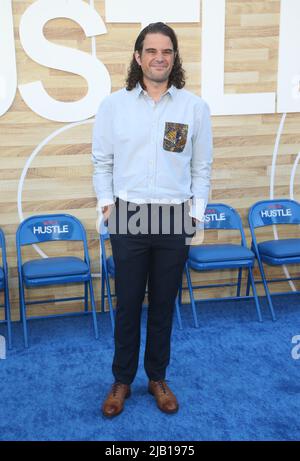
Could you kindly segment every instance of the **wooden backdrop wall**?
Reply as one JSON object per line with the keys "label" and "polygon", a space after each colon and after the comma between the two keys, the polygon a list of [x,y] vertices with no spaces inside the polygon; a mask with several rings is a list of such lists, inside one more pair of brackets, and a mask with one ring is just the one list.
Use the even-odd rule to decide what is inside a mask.
{"label": "wooden backdrop wall", "polygon": [[[72,213],[82,220],[87,230],[93,271],[95,275],[94,283],[98,310],[100,306],[99,252],[98,237],[95,229],[96,201],[92,185],[91,146],[92,123],[71,128],[56,136],[42,148],[31,164],[25,179],[22,196],[22,208],[25,218],[31,214],[61,212]],[[245,226],[248,207],[257,200],[269,198],[272,157],[275,140],[282,114],[268,115],[222,116],[213,117],[214,150],[211,201],[228,203],[240,210]],[[225,93],[276,92],[280,2],[267,0],[246,1],[242,0],[227,0],[226,12]],[[14,319],[18,319],[18,288],[16,262],[15,235],[19,220],[17,205],[17,192],[21,174],[25,164],[35,148],[46,138],[65,125],[41,118],[27,107],[17,92],[14,102],[8,112],[0,118],[0,154],[1,158],[0,213],[0,225],[4,229],[7,240],[11,299]],[[82,98],[86,91],[85,81],[81,77],[41,66],[32,61],[22,49],[19,38],[19,24],[21,16],[32,1],[24,0],[13,0],[13,6],[18,80],[18,84],[40,79],[51,96],[63,101],[71,101]],[[133,43],[140,30],[140,24],[107,24],[108,33],[96,38],[97,55],[107,67],[112,79],[112,92],[122,87],[132,52]],[[288,114],[281,139],[275,179],[275,196],[289,197],[289,189],[291,169],[296,156],[300,149],[300,114]],[[178,35],[181,53],[188,78],[187,89],[201,95],[201,24],[172,24]],[[47,23],[44,31],[47,38],[55,43],[91,52],[91,39],[86,38],[79,25],[67,19],[57,19]],[[208,273],[204,280],[218,281],[233,278],[233,274],[223,273]],[[66,303],[42,308],[48,312],[71,309]],[[104,0],[95,0],[95,7],[105,21],[105,9]],[[295,198],[299,197],[299,171],[295,178]],[[220,292],[216,290],[205,291],[205,296],[219,296]],[[205,241],[219,240],[221,235],[215,234]],[[53,248],[49,247],[45,250],[50,255],[55,255]],[[56,294],[54,290],[46,289],[44,295]],[[199,274],[193,274],[193,280],[200,280]],[[65,294],[75,289],[66,288]],[[34,290],[30,298],[37,297]],[[32,249],[30,254],[38,256]],[[248,242],[250,233],[246,230]],[[34,312],[42,312],[36,307]]]}

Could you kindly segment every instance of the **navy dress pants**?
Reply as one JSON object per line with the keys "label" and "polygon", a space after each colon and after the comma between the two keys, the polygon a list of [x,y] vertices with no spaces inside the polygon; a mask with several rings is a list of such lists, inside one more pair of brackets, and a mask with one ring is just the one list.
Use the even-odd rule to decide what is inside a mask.
{"label": "navy dress pants", "polygon": [[[127,384],[131,384],[135,377],[138,365],[140,346],[141,314],[146,287],[148,291],[147,330],[144,365],[148,378],[155,381],[165,379],[166,371],[170,358],[170,345],[174,306],[184,267],[189,252],[189,242],[195,230],[188,229],[178,233],[174,232],[174,221],[178,213],[191,225],[192,220],[188,215],[188,208],[182,204],[172,206],[170,217],[170,228],[163,231],[162,218],[164,211],[169,212],[170,207],[162,205],[157,215],[158,225],[158,233],[152,233],[153,222],[153,214],[144,228],[144,233],[132,233],[128,228],[122,233],[118,230],[119,219],[118,214],[120,202],[118,198],[112,217],[117,223],[115,232],[110,232],[112,249],[115,266],[115,284],[117,299],[115,327],[115,350],[112,369],[115,380]],[[146,214],[150,218],[152,205],[146,204],[140,206]],[[127,225],[134,212],[129,211],[127,217]],[[121,202],[127,206],[131,202]]]}

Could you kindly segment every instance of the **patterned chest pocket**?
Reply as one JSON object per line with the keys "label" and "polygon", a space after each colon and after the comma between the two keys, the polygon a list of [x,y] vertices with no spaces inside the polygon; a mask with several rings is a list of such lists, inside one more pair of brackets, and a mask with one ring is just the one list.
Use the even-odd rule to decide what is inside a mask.
{"label": "patterned chest pocket", "polygon": [[185,147],[187,139],[188,129],[188,125],[179,123],[170,122],[166,122],[165,125],[164,137],[163,146],[164,150],[171,152],[175,152],[179,153],[183,151]]}

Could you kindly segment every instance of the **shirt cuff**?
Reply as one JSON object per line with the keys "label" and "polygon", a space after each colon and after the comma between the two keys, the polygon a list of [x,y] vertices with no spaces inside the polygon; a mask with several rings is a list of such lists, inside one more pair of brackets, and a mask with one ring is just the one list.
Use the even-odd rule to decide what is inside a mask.
{"label": "shirt cuff", "polygon": [[194,196],[190,205],[189,216],[194,218],[198,220],[200,222],[204,223],[204,219],[205,209],[206,207],[205,200],[201,198],[196,198]]}
{"label": "shirt cuff", "polygon": [[110,205],[113,205],[115,203],[114,199],[106,198],[102,198],[104,199],[100,199],[97,201],[97,205],[96,209],[99,211],[102,211],[102,207]]}
{"label": "shirt cuff", "polygon": [[197,219],[197,218],[193,216],[189,213],[189,216],[193,218],[194,221],[195,219],[195,224],[193,221],[193,225],[194,225],[196,230],[200,229],[198,230],[204,229],[204,221],[201,221]]}

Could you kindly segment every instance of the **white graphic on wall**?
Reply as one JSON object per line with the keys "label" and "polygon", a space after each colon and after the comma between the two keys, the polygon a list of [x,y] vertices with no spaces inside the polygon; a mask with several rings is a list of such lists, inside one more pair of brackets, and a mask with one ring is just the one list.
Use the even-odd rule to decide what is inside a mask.
{"label": "white graphic on wall", "polygon": [[[287,113],[284,113],[281,118],[281,119],[277,133],[272,159],[271,175],[270,180],[270,199],[274,199],[276,198],[274,193],[275,189],[275,183],[276,165],[281,136],[283,131],[284,125],[286,118]],[[291,173],[290,178],[290,184],[289,191],[290,199],[295,200],[294,195],[294,180],[298,163],[300,156],[300,152],[299,152],[294,162]],[[273,231],[274,239],[278,241],[278,234],[277,225],[272,225]],[[291,276],[288,269],[286,265],[283,265],[282,268],[285,275],[288,280]],[[297,291],[297,290],[292,280],[287,281],[293,291]]]}
{"label": "white graphic on wall", "polygon": [[202,59],[202,97],[209,102],[212,115],[256,114],[263,113],[275,113],[275,93],[258,93],[236,94],[224,94],[224,64],[225,42],[225,0],[202,0]]}
{"label": "white graphic on wall", "polygon": [[[28,171],[33,161],[46,145],[52,141],[56,137],[62,133],[81,125],[90,124],[94,124],[94,118],[67,124],[56,130],[39,143],[27,160],[22,172],[18,186],[17,204],[18,208],[18,212],[20,223],[24,220],[22,205],[22,197],[25,179]],[[36,244],[31,245],[39,255],[43,258],[47,258],[49,256]],[[96,57],[96,46],[95,37],[91,36],[92,46],[92,55]],[[94,9],[94,1],[90,0],[90,7]],[[93,273],[92,276],[95,277],[100,277],[101,274]]]}
{"label": "white graphic on wall", "polygon": [[[17,205],[18,203],[18,215],[21,223],[25,219],[23,214],[22,203],[22,198],[24,183],[27,173],[33,161],[46,145],[52,141],[56,137],[62,133],[71,129],[78,126],[86,124],[90,124],[94,123],[94,119],[95,118],[77,122],[76,122],[62,126],[62,127],[56,130],[39,143],[27,160],[24,167],[19,181],[18,188]],[[38,245],[34,244],[32,245],[41,257],[45,258],[48,257],[43,250],[40,249]]]}
{"label": "white graphic on wall", "polygon": [[299,84],[300,76],[300,0],[283,0],[280,6],[280,29],[279,52],[277,88],[277,112],[300,112],[300,89]]}
{"label": "white graphic on wall", "polygon": [[153,0],[149,1],[133,0],[105,0],[106,18],[106,22],[121,23],[141,23],[142,27],[144,27],[150,23],[160,21],[172,23],[183,23],[200,22],[200,0],[185,0],[184,2],[181,0]]}
{"label": "white graphic on wall", "polygon": [[296,159],[295,159],[291,173],[290,182],[290,197],[292,200],[296,200],[294,197],[294,181],[297,167],[299,162],[300,156],[300,151],[297,155]]}
{"label": "white graphic on wall", "polygon": [[[66,122],[77,121],[95,115],[97,107],[104,96],[110,92],[110,77],[104,64],[95,56],[95,36],[106,33],[106,27],[101,17],[94,8],[94,2],[87,3],[82,0],[36,0],[25,12],[21,18],[20,27],[20,40],[27,54],[34,60],[44,66],[74,73],[80,75],[87,81],[88,94],[78,102],[62,102],[50,97],[45,90],[41,82],[33,82],[20,84],[19,88],[26,104],[34,111],[40,115],[51,120]],[[300,13],[300,0],[281,0],[277,96],[277,108],[275,107],[276,93],[224,94],[224,53],[226,0],[202,0],[202,95],[210,105],[212,115],[229,115],[286,112],[300,112],[300,29],[297,24]],[[161,20],[174,23],[200,22],[200,0],[152,0],[152,2],[143,2],[139,0],[106,0],[106,21],[113,23],[125,23],[138,22],[143,26],[152,21]],[[8,110],[14,98],[16,87],[15,45],[11,7],[11,0],[2,0],[0,20],[0,117]],[[87,36],[92,36],[92,54],[85,53],[52,43],[45,39],[42,30],[44,24],[49,20],[61,17],[66,17],[79,23],[83,28]]]}
{"label": "white graphic on wall", "polygon": [[[299,59],[300,53],[300,31],[299,27],[300,7],[300,2],[297,0],[286,0],[281,2],[280,7],[280,31],[279,52],[278,69],[277,92],[278,96],[277,103],[277,111],[283,112],[277,134],[273,153],[270,184],[270,199],[274,199],[276,164],[281,137],[286,119],[287,112],[300,112],[300,94],[299,89],[300,73],[300,63]],[[291,170],[289,190],[290,199],[294,200],[294,182],[296,171],[300,156],[299,152]],[[281,267],[287,279],[291,277],[288,269],[285,265]],[[277,226],[274,224],[273,229],[274,238],[277,240],[278,236]],[[297,290],[292,280],[289,280],[289,284],[293,292]]]}
{"label": "white graphic on wall", "polygon": [[11,0],[2,0],[1,3],[0,26],[0,117],[8,111],[15,97],[17,81],[14,33],[12,9]]}
{"label": "white graphic on wall", "polygon": [[51,97],[45,90],[41,81],[37,81],[19,85],[19,89],[25,102],[33,111],[41,116],[54,121],[69,122],[82,120],[94,116],[102,99],[110,93],[111,87],[110,76],[107,69],[102,62],[97,59],[95,55],[90,54],[52,43],[45,38],[43,32],[43,27],[49,20],[61,17],[68,18],[79,23],[88,37],[107,33],[106,27],[100,15],[89,5],[81,0],[50,0],[38,0],[28,7],[21,19],[20,26],[20,40],[25,51],[33,60],[42,65],[64,71],[72,72],[81,76],[87,81],[88,89],[86,96],[78,101],[70,102],[62,102]]}

